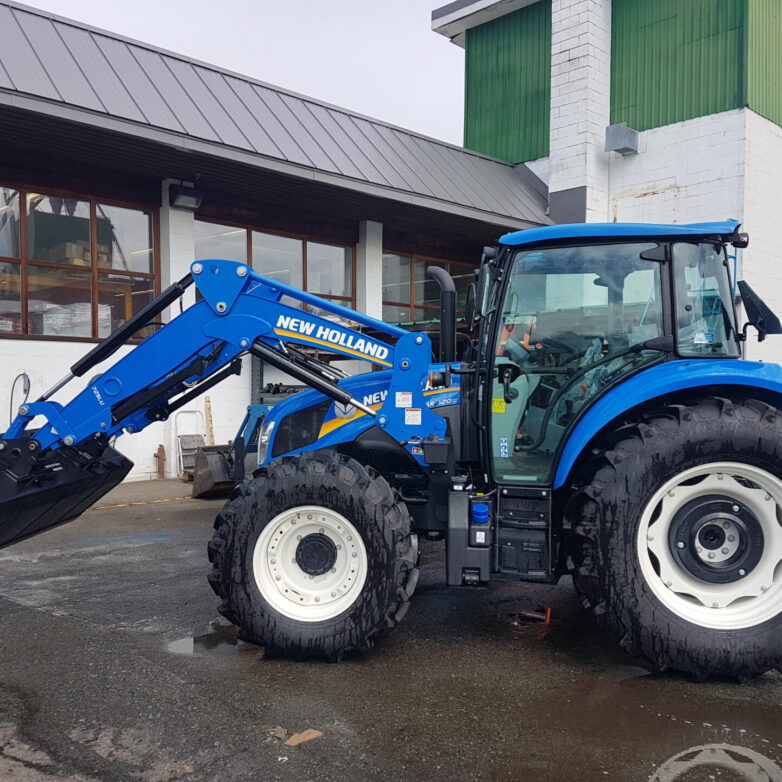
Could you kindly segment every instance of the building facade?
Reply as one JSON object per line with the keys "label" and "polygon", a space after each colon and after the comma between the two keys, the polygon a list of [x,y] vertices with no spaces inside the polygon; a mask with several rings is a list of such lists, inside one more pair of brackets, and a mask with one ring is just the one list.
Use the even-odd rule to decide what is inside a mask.
{"label": "building facade", "polygon": [[[741,220],[750,235],[750,245],[737,260],[738,272],[782,314],[782,281],[776,232],[778,201],[782,192],[782,5],[774,0],[501,0],[457,0],[432,12],[432,28],[465,48],[465,146],[517,164],[524,162],[549,186],[549,213],[554,222],[600,221],[687,222],[733,218]],[[782,346],[772,337],[763,344],[748,343],[749,356],[782,362]]]}
{"label": "building facade", "polygon": [[[8,403],[0,412],[0,432],[24,399],[22,373],[30,375],[32,400],[59,381],[78,358],[173,282],[185,276],[193,259],[218,257],[249,263],[259,272],[387,320],[430,329],[437,316],[437,293],[423,277],[427,264],[440,264],[452,273],[463,296],[484,245],[506,231],[548,223],[545,187],[529,169],[435,140],[193,60],[13,2],[0,1],[0,388]],[[198,399],[169,421],[122,440],[119,447],[136,465],[130,477],[142,480],[158,474],[154,454],[161,443],[168,454],[167,475],[176,473],[176,435],[207,430],[204,399]],[[244,372],[209,391],[215,441],[231,439],[258,387],[286,379],[245,360]],[[56,400],[65,402],[82,384],[69,385]]]}

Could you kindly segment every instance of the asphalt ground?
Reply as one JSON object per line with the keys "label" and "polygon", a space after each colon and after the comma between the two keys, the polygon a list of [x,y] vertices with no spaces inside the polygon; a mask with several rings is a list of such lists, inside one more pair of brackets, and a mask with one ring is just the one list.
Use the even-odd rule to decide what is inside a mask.
{"label": "asphalt ground", "polygon": [[[445,587],[441,546],[422,544],[422,576],[411,608],[402,624],[369,655],[333,665],[264,658],[261,649],[237,642],[233,628],[219,623],[215,598],[207,583],[206,546],[220,501],[191,500],[186,484],[170,481],[122,485],[74,523],[0,551],[0,780],[148,780],[596,780],[637,781],[782,780],[782,676],[770,673],[745,686],[723,680],[699,684],[677,674],[648,675],[595,628],[565,579],[555,588],[505,583],[479,590],[450,590]],[[324,734],[294,747],[283,743],[290,735],[310,729]],[[550,606],[553,620],[547,625],[524,615]]]}

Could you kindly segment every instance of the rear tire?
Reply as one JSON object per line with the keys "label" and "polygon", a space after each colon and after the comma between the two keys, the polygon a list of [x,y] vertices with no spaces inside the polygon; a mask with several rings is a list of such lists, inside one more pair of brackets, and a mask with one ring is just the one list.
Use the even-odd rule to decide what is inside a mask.
{"label": "rear tire", "polygon": [[240,627],[241,638],[264,646],[267,654],[285,654],[300,659],[320,658],[335,661],[352,652],[369,649],[404,617],[417,581],[417,536],[411,532],[409,512],[386,481],[370,468],[328,449],[281,458],[256,472],[255,476],[240,485],[217,517],[214,536],[209,546],[209,558],[213,568],[208,580],[222,601],[219,611]]}
{"label": "rear tire", "polygon": [[782,664],[782,413],[759,400],[711,398],[684,405],[672,405],[622,427],[606,438],[606,445],[582,471],[584,482],[578,487],[566,511],[574,527],[569,549],[575,587],[602,627],[628,652],[644,659],[656,670],[671,668],[691,673],[700,681],[712,674],[733,676],[743,682]]}

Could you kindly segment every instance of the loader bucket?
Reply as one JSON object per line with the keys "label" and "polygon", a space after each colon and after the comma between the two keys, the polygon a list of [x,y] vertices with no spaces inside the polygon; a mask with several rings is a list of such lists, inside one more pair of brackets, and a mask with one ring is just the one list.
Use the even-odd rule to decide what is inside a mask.
{"label": "loader bucket", "polygon": [[122,480],[132,468],[133,463],[108,445],[101,444],[88,447],[65,447],[40,454],[25,453],[29,440],[6,440],[0,456],[0,549],[76,518]]}
{"label": "loader bucket", "polygon": [[196,452],[193,475],[192,498],[208,498],[228,496],[234,485],[234,479],[233,458],[230,444],[199,447]]}

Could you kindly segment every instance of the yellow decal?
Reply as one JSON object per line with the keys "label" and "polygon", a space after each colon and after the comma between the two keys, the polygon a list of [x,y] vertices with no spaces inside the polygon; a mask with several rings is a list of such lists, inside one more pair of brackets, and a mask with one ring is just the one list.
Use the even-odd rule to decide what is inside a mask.
{"label": "yellow decal", "polygon": [[506,412],[506,403],[504,398],[498,397],[500,398],[494,397],[496,398],[492,398],[492,404],[491,409],[492,413],[496,413],[503,414]]}
{"label": "yellow decal", "polygon": [[[348,419],[336,417],[323,423],[319,432],[318,439],[348,423],[352,422],[368,414],[357,410],[357,414]],[[382,403],[369,406],[375,411],[379,410],[382,405]]]}

